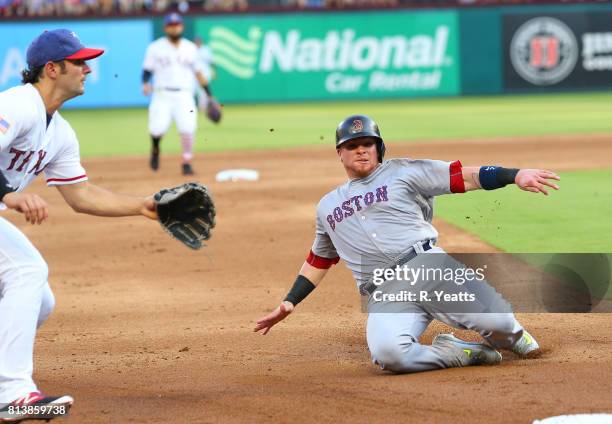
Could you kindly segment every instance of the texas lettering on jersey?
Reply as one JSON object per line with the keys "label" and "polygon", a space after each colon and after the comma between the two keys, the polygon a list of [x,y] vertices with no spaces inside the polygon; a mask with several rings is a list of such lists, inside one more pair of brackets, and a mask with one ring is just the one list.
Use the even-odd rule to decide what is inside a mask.
{"label": "texas lettering on jersey", "polygon": [[[0,169],[11,188],[17,191],[23,191],[40,175],[44,172],[48,186],[54,186],[79,183],[87,180],[87,175],[80,162],[79,145],[74,130],[64,118],[56,111],[49,120],[41,94],[33,85],[28,83],[0,92],[0,115],[6,122],[10,121],[9,130],[0,135]],[[6,206],[0,202],[0,210]]]}
{"label": "texas lettering on jersey", "polygon": [[337,223],[341,223],[344,219],[353,216],[355,212],[355,210],[360,211],[366,207],[368,207],[375,203],[384,202],[388,201],[387,185],[382,186],[377,188],[373,191],[368,192],[362,195],[356,195],[342,202],[340,206],[335,207],[331,213],[327,215],[326,219],[333,231],[335,231],[336,225]]}
{"label": "texas lettering on jersey", "polygon": [[186,39],[181,39],[177,46],[172,44],[165,36],[154,41],[148,46],[143,63],[143,69],[149,71],[154,74],[153,84],[156,89],[165,89],[170,88],[191,91],[195,90],[194,83],[194,73],[201,70],[197,60],[197,49],[194,43]]}
{"label": "texas lettering on jersey", "polygon": [[9,165],[5,170],[9,171],[13,170],[17,172],[23,172],[27,165],[33,162],[34,157],[36,161],[33,167],[26,171],[26,173],[33,173],[36,175],[40,174],[46,167],[48,163],[41,167],[43,161],[47,154],[46,150],[39,150],[38,152],[21,150],[11,147],[9,153],[13,155],[13,157]]}

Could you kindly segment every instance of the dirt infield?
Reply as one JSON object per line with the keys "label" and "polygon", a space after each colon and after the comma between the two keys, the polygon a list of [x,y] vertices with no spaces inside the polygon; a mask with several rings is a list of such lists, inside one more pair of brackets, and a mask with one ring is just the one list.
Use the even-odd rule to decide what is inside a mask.
{"label": "dirt infield", "polygon": [[[523,360],[506,353],[502,366],[453,369],[404,376],[389,376],[371,364],[364,337],[364,318],[352,277],[343,265],[333,268],[325,281],[294,314],[265,337],[252,333],[253,321],[280,302],[309,249],[313,237],[315,206],[320,196],[344,180],[343,171],[331,148],[317,148],[267,152],[237,152],[202,155],[195,163],[198,180],[211,185],[218,205],[218,225],[208,248],[194,253],[171,239],[154,223],[141,218],[109,219],[78,215],[69,210],[56,192],[38,183],[32,188],[51,203],[51,218],[41,227],[27,227],[16,213],[2,214],[21,227],[47,259],[51,269],[50,280],[57,299],[56,311],[38,334],[36,350],[36,378],[41,388],[50,394],[72,393],[77,402],[66,423],[345,422],[526,422],[561,413],[612,412],[612,380],[612,315],[528,314],[519,317],[545,348],[539,359]],[[390,156],[433,157],[472,164],[500,162],[565,170],[608,167],[612,151],[611,135],[460,142],[389,146]],[[91,181],[118,192],[141,194],[181,182],[178,157],[164,157],[158,175],[148,171],[145,158],[84,160]],[[474,237],[438,220],[441,245],[450,251],[483,252],[495,250]],[[224,168],[251,167],[261,171],[261,182],[213,183],[215,173]],[[444,328],[433,324],[423,337],[425,343]]]}

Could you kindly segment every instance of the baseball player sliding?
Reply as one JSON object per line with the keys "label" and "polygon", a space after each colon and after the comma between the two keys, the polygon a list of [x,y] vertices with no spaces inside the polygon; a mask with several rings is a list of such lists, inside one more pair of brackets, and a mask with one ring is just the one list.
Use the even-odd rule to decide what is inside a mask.
{"label": "baseball player sliding", "polygon": [[[511,169],[495,166],[465,167],[458,161],[450,163],[436,160],[384,159],[385,146],[377,124],[368,116],[354,115],[342,121],[336,131],[336,150],[350,180],[323,196],[317,207],[316,234],[311,250],[286,298],[273,312],[257,321],[254,331],[269,332],[272,327],[293,312],[295,307],[321,282],[331,266],[342,258],[351,270],[363,294],[368,294],[367,342],[373,361],[384,369],[396,373],[407,373],[462,366],[500,363],[502,356],[496,349],[508,349],[523,357],[539,350],[538,342],[523,328],[509,308],[494,309],[493,305],[503,305],[504,301],[487,283],[463,285],[463,300],[478,300],[465,310],[420,298],[399,302],[379,302],[381,295],[374,295],[379,289],[396,285],[396,276],[377,285],[372,283],[379,263],[385,271],[401,264],[418,268],[432,258],[447,258],[438,262],[455,270],[464,266],[452,260],[435,244],[438,234],[432,223],[434,197],[442,194],[459,193],[480,189],[495,190],[514,183],[523,190],[547,195],[547,188],[559,189],[552,180],[560,180],[554,172],[536,169]],[[455,327],[476,330],[487,343],[468,343],[449,334],[438,335],[430,346],[419,344],[419,337],[434,318]],[[459,287],[456,281],[449,286]]]}
{"label": "baseball player sliding", "polygon": [[191,163],[193,156],[194,135],[197,124],[197,110],[194,98],[195,89],[194,84],[194,75],[207,96],[212,99],[212,94],[198,59],[197,46],[192,42],[182,37],[184,27],[182,17],[175,12],[164,17],[164,29],[166,36],[159,39],[150,44],[146,51],[143,66],[143,92],[146,96],[153,95],[149,107],[149,130],[152,142],[152,149],[150,161],[150,166],[155,172],[159,167],[160,141],[174,119],[180,136],[182,149],[182,171],[185,176],[194,174]]}
{"label": "baseball player sliding", "polygon": [[[48,186],[56,186],[66,202],[77,212],[110,217],[142,215],[152,219],[157,218],[153,197],[132,197],[113,193],[88,182],[88,177],[80,163],[78,139],[69,124],[57,111],[67,100],[83,94],[86,78],[91,71],[86,61],[102,55],[104,51],[84,47],[75,33],[65,29],[44,32],[31,43],[27,51],[28,69],[23,71],[23,84],[0,93],[0,209],[12,209],[23,214],[29,223],[40,224],[48,217],[48,205],[39,195],[23,192],[39,174],[44,172]],[[48,407],[45,418],[49,419],[61,413],[74,402],[71,396],[50,397],[42,394],[32,379],[34,342],[37,328],[48,318],[54,307],[54,297],[47,280],[48,270],[45,260],[23,233],[5,219],[0,217],[0,422],[11,422],[40,417],[30,415],[34,410],[28,406]]]}

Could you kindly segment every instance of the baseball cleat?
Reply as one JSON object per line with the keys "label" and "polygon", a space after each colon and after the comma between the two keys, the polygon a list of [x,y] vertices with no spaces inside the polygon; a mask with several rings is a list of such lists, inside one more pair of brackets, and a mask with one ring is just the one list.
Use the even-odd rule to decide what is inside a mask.
{"label": "baseball cleat", "polygon": [[539,345],[535,339],[530,333],[523,329],[523,333],[521,337],[512,348],[512,352],[520,356],[524,357],[536,355],[541,351]]}
{"label": "baseball cleat", "polygon": [[464,366],[469,365],[493,365],[501,363],[502,359],[501,353],[486,345],[481,343],[467,342],[460,339],[451,334],[439,334],[433,341],[433,345],[444,346],[451,346],[455,349],[460,349],[463,353],[462,362]]}
{"label": "baseball cleat", "polygon": [[152,170],[157,171],[159,167],[159,153],[157,153],[155,152],[151,154],[150,162],[150,166]]}
{"label": "baseball cleat", "polygon": [[0,409],[0,423],[19,423],[25,420],[49,420],[67,415],[70,408],[75,400],[71,396],[67,395],[56,397],[46,396],[39,392],[32,392],[27,395],[17,399],[9,404]]}
{"label": "baseball cleat", "polygon": [[188,163],[184,163],[182,166],[182,171],[183,175],[194,175],[194,172],[191,166],[192,165]]}

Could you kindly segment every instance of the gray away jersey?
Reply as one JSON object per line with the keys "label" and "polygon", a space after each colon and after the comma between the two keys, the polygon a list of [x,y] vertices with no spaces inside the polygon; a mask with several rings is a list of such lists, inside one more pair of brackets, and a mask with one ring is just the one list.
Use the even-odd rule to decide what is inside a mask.
{"label": "gray away jersey", "polygon": [[417,242],[437,239],[438,233],[432,225],[434,196],[464,191],[460,162],[447,162],[435,160],[392,159],[383,162],[373,173],[364,178],[349,181],[325,195],[318,204],[316,234],[312,249],[314,255],[324,258],[342,258],[353,274],[358,286],[369,278],[373,268],[387,266]]}

